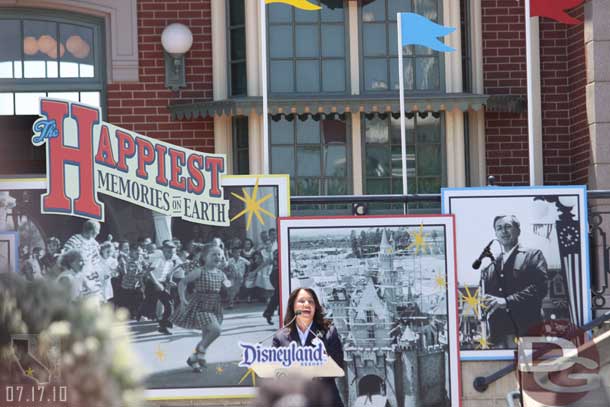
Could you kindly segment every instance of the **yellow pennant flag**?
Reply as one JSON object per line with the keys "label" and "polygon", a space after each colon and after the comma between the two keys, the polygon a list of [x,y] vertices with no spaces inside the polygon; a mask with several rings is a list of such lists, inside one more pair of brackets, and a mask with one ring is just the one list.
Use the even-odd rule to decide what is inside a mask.
{"label": "yellow pennant flag", "polygon": [[277,3],[281,3],[289,5],[299,9],[311,11],[321,9],[321,7],[306,0],[265,0],[265,4]]}

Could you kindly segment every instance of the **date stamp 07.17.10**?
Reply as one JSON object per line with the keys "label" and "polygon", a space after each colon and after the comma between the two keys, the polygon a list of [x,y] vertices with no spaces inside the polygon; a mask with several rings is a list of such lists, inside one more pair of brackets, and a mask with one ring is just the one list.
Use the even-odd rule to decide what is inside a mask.
{"label": "date stamp 07.17.10", "polygon": [[59,344],[57,343],[42,352],[38,348],[38,336],[26,334],[11,335],[12,352],[9,371],[5,373],[0,381],[0,406],[13,407],[70,407],[69,402],[68,386],[62,384],[59,366]]}

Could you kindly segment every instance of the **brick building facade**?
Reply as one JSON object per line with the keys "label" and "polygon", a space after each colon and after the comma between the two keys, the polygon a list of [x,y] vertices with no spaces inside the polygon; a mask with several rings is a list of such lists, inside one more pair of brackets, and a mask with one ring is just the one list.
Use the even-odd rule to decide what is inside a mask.
{"label": "brick building facade", "polygon": [[[584,25],[570,26],[542,18],[539,25],[541,116],[545,185],[578,184],[586,183],[590,148],[587,129],[585,95],[586,77],[584,43]],[[482,1],[485,93],[491,95],[512,95],[525,98],[527,82],[526,75],[524,9],[522,1]],[[487,157],[489,175],[495,175],[501,185],[528,185],[527,111],[519,112],[486,113]],[[584,5],[571,11],[571,15],[584,20]]]}
{"label": "brick building facade", "polygon": [[[175,144],[202,151],[227,154],[230,173],[260,173],[261,143],[260,90],[256,16],[260,13],[253,0],[244,2],[219,0],[86,0],[0,0],[0,16],[27,10],[45,15],[50,10],[60,14],[94,16],[103,28],[103,84],[101,105],[106,109],[106,122]],[[415,90],[407,106],[411,114],[415,105],[431,114],[420,119],[432,122],[434,142],[423,145],[421,151],[430,151],[441,160],[436,167],[418,169],[416,162],[419,145],[414,143],[414,192],[438,193],[439,185],[454,187],[484,185],[487,175],[495,175],[499,185],[528,185],[528,163],[524,10],[523,0],[439,1],[438,18],[446,25],[459,26],[460,20],[465,21],[470,35],[461,42],[459,34],[445,39],[459,51],[438,66],[440,86]],[[569,13],[586,23],[572,27],[540,18],[534,38],[541,70],[538,80],[540,113],[537,125],[543,161],[540,165],[545,185],[586,184],[596,189],[610,188],[610,145],[607,140],[610,118],[607,108],[610,97],[610,76],[607,69],[610,52],[610,0],[588,1]],[[320,92],[291,99],[289,92],[271,95],[272,113],[281,116],[278,123],[286,121],[286,111],[301,114],[307,111],[340,114],[342,137],[345,174],[338,178],[348,185],[343,194],[400,193],[391,174],[378,183],[366,170],[377,144],[367,142],[373,123],[391,134],[393,119],[386,114],[396,113],[397,97],[391,85],[382,90],[370,88],[363,72],[368,56],[362,34],[367,21],[360,1],[344,0],[342,21],[346,42],[343,54],[345,89],[334,99]],[[186,56],[186,89],[170,91],[164,85],[165,68],[160,36],[164,28],[175,21],[187,25],[193,34],[193,46]],[[512,378],[506,378],[484,396],[472,391],[472,380],[478,373],[489,373],[502,364],[471,362],[462,366],[464,406],[489,405],[491,399],[502,399],[514,385]],[[231,70],[233,62],[231,50],[231,35],[243,29],[244,72],[247,84],[239,95]],[[15,164],[2,166],[2,176],[41,172],[40,157],[27,157]],[[12,95],[30,88],[20,79],[5,76],[0,81],[0,93]],[[27,124],[0,135],[2,145],[17,144],[17,136],[29,131]],[[325,176],[315,174],[309,178],[320,178],[315,195],[332,192]],[[242,6],[244,21],[231,25],[231,7]],[[4,125],[19,116],[13,111],[0,117]],[[390,162],[381,166],[392,170],[392,143],[387,141]],[[469,64],[462,64],[462,54],[468,51]],[[236,154],[246,141],[245,156]],[[39,81],[34,83],[44,92],[47,85]],[[329,130],[324,123],[321,117],[321,134]],[[294,144],[295,158],[301,146]],[[390,50],[386,59],[393,62]],[[322,142],[317,148],[329,148]]]}
{"label": "brick building facade", "polygon": [[[178,99],[212,98],[212,47],[210,1],[201,0],[197,1],[137,1],[139,76],[138,81],[108,83],[107,121],[114,124],[139,133],[178,145],[206,152],[214,152],[213,120],[209,118],[182,122],[177,122],[171,118],[168,108],[169,104]],[[187,87],[175,93],[164,86],[165,74],[163,50],[160,40],[161,33],[168,24],[178,21],[190,27],[193,34],[193,44],[186,61],[186,77]]]}

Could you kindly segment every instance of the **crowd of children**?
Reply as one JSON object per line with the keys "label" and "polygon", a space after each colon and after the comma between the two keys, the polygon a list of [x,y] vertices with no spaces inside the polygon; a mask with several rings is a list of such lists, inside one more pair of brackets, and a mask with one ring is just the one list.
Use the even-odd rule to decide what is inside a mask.
{"label": "crowd of children", "polygon": [[[223,308],[231,309],[238,303],[264,302],[268,305],[264,315],[268,322],[272,323],[271,317],[277,306],[277,281],[271,281],[272,277],[278,280],[277,265],[277,241],[275,228],[261,232],[259,241],[255,243],[252,239],[231,238],[225,243],[221,238],[213,238],[206,242],[201,239],[187,241],[184,245],[181,239],[166,240],[158,247],[149,236],[141,238],[136,241],[115,240],[110,236],[100,243],[97,238],[100,228],[97,222],[89,220],[84,223],[82,232],[74,235],[63,243],[56,237],[48,237],[45,248],[21,246],[20,272],[28,280],[43,278],[56,280],[65,285],[72,299],[94,298],[101,303],[110,303],[128,310],[132,319],[160,320],[159,331],[165,334],[171,334],[168,328],[172,327],[171,314],[177,312],[182,301],[178,288],[181,281],[191,273],[203,267],[205,260],[202,256],[202,250],[207,244],[219,247],[222,258],[217,268],[224,273],[225,287],[220,298]],[[163,304],[163,316],[158,316],[159,304]],[[187,287],[187,294],[193,291],[193,287]]]}

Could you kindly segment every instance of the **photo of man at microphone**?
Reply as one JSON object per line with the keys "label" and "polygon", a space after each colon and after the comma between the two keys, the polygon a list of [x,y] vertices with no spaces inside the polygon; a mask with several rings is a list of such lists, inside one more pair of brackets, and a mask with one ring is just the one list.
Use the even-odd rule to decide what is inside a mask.
{"label": "photo of man at microphone", "polygon": [[587,311],[589,299],[588,238],[585,191],[582,186],[568,187],[510,187],[452,188],[443,189],[443,212],[453,214],[456,220],[457,275],[459,302],[460,344],[462,360],[483,360],[513,359],[518,339],[525,336],[536,336],[555,323],[561,322],[573,326],[581,326],[591,318]]}
{"label": "photo of man at microphone", "polygon": [[[521,233],[519,220],[513,215],[499,215],[494,218],[493,227],[496,239],[491,241],[483,252],[492,256],[492,262],[487,265],[482,273],[481,290],[484,311],[481,316],[489,328],[489,342],[494,345],[512,349],[516,347],[515,338],[526,335],[532,328],[541,324],[543,320],[542,307],[542,302],[547,293],[547,264],[543,253],[538,249],[527,248],[519,243],[519,237]],[[490,246],[494,241],[498,242],[501,250],[497,258],[491,255]],[[481,265],[478,258],[472,266]]]}

